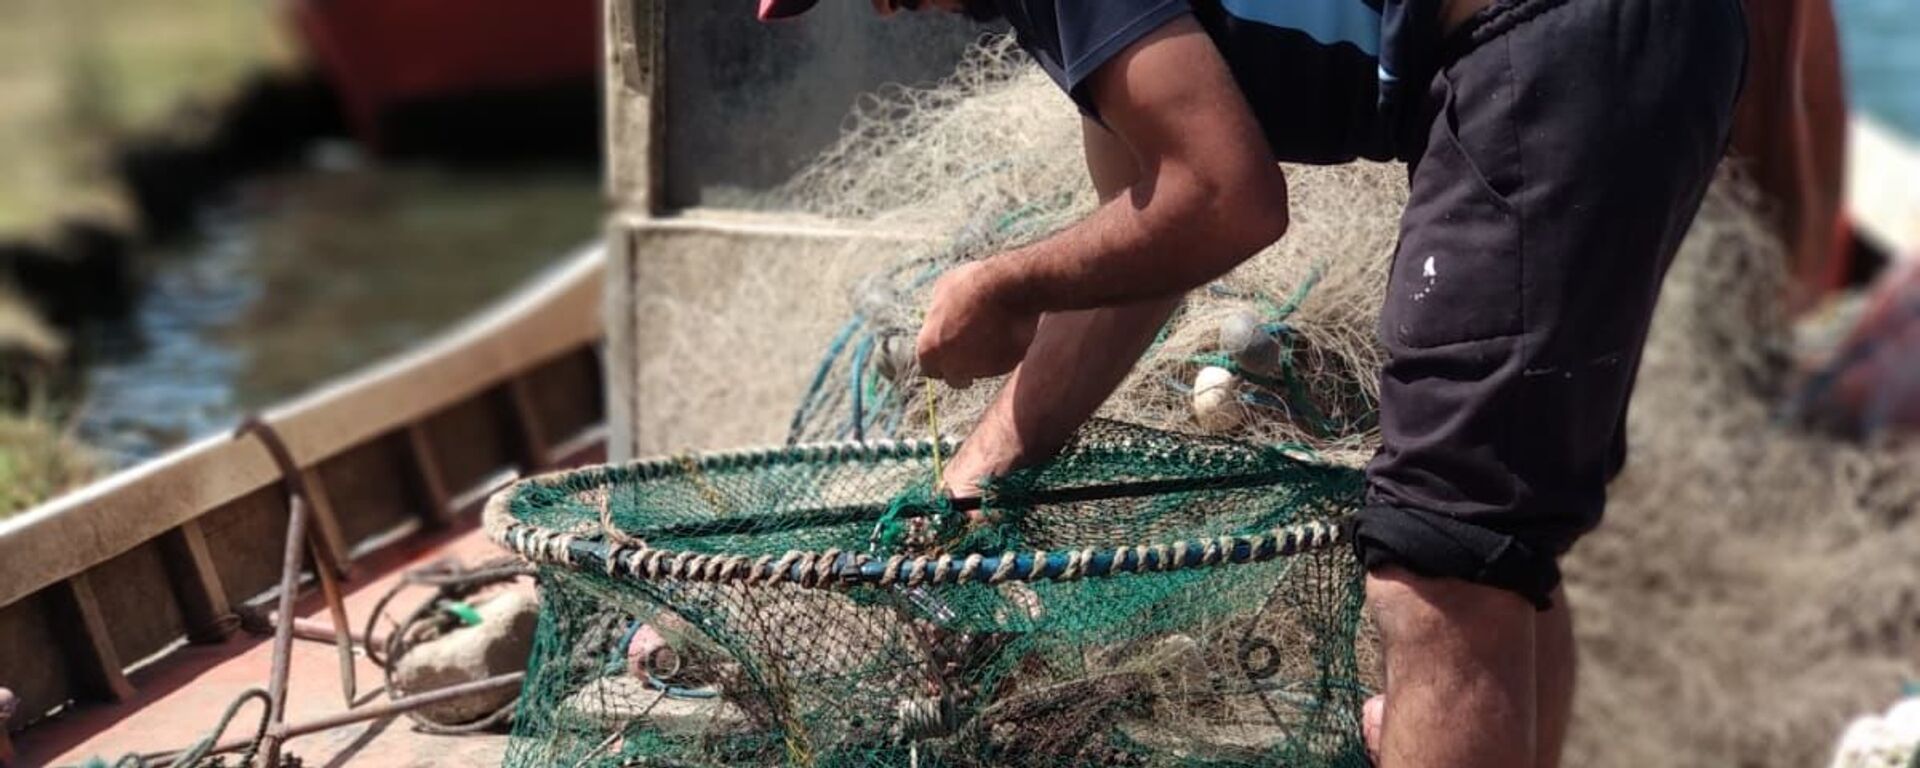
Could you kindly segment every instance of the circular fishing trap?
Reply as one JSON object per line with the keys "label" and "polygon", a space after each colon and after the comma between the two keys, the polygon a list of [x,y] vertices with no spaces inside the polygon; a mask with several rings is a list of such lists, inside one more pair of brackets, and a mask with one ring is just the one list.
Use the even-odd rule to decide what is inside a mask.
{"label": "circular fishing trap", "polygon": [[1359,473],[1301,458],[1284,450],[1096,422],[1055,461],[990,483],[983,502],[971,505],[933,497],[929,481],[953,445],[928,441],[824,444],[653,460],[532,479],[495,496],[488,509],[489,535],[539,566],[542,617],[507,765],[1102,766],[1363,766],[1358,710],[1366,695],[1354,650],[1362,603],[1361,575],[1347,544],[1344,523],[1361,498]]}

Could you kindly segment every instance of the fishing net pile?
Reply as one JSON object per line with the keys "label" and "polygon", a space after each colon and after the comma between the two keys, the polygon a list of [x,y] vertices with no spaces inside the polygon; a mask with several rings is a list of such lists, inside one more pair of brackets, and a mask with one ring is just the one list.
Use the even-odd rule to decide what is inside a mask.
{"label": "fishing net pile", "polygon": [[[1009,39],[993,38],[974,50],[952,79],[933,88],[890,88],[865,99],[849,117],[845,136],[779,192],[785,200],[815,213],[913,231],[950,233],[851,286],[854,310],[828,345],[788,432],[789,442],[928,435],[926,389],[912,368],[912,344],[932,281],[948,269],[1046,236],[1084,216],[1097,203],[1081,157],[1079,113]],[[1373,329],[1406,190],[1404,167],[1362,163],[1338,167],[1288,166],[1292,224],[1287,236],[1224,278],[1192,295],[1100,415],[1173,430],[1311,447],[1327,458],[1355,465],[1365,459],[1376,442],[1377,371],[1381,358]],[[966,391],[937,393],[941,429],[963,435],[987,404],[995,382],[981,382]],[[1196,412],[1195,380],[1219,390]]]}
{"label": "fishing net pile", "polygon": [[1859,713],[1882,710],[1920,670],[1920,475],[1920,445],[1891,443],[1864,445],[1811,433],[1782,418],[1795,380],[1791,323],[1781,310],[1786,260],[1760,216],[1765,204],[1736,174],[1722,174],[1666,281],[1629,417],[1631,455],[1625,473],[1611,487],[1606,523],[1574,549],[1565,565],[1583,662],[1567,764],[1588,766],[1699,765],[1798,766],[1826,764],[1847,721]]}
{"label": "fishing net pile", "polygon": [[[542,615],[506,765],[1081,766],[1365,766],[1356,713],[1366,692],[1355,651],[1362,599],[1358,572],[1339,523],[1358,504],[1361,480],[1353,469],[1309,461],[1280,449],[1095,422],[1054,462],[996,481],[977,510],[960,509],[930,492],[940,457],[955,446],[927,441],[840,443],[662,459],[531,480],[495,498],[487,511],[490,536],[539,565]],[[969,510],[992,522],[969,526]]]}

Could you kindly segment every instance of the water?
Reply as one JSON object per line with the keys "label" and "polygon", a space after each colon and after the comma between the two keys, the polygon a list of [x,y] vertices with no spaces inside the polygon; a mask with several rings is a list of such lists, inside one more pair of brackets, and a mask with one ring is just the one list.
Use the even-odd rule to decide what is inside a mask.
{"label": "water", "polygon": [[1915,0],[1835,0],[1835,10],[1842,39],[1843,59],[1854,108],[1864,111],[1910,138],[1920,140],[1920,3]]}
{"label": "water", "polygon": [[76,434],[114,465],[127,465],[232,423],[240,411],[237,382],[250,362],[240,350],[218,342],[223,330],[239,326],[264,293],[262,283],[249,268],[246,228],[235,221],[211,223],[206,241],[190,253],[173,255],[153,271],[141,300],[126,326],[107,330],[96,341],[103,362],[89,367]]}
{"label": "water", "polygon": [[233,203],[207,214],[202,235],[180,246],[142,254],[149,279],[130,322],[93,340],[100,359],[88,368],[76,433],[114,465],[126,466],[191,440],[232,427],[243,414],[306,392],[319,383],[418,344],[527,279],[592,236],[602,211],[597,182],[592,171],[453,176],[429,171],[349,169],[305,172],[248,184]]}

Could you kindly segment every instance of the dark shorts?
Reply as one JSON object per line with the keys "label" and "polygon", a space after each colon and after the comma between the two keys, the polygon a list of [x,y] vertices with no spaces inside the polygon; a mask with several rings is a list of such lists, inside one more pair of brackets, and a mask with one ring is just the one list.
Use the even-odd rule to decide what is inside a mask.
{"label": "dark shorts", "polygon": [[1431,82],[1426,107],[1432,116],[1426,145],[1411,168],[1411,188],[1379,328],[1390,357],[1381,377],[1383,448],[1368,467],[1369,501],[1356,523],[1357,547],[1370,569],[1393,565],[1427,576],[1465,579],[1516,591],[1544,609],[1560,578],[1557,559],[1601,520],[1607,484],[1625,460],[1624,416],[1661,281],[1723,154],[1744,69],[1746,31],[1737,0],[1500,0],[1453,35],[1451,61]]}

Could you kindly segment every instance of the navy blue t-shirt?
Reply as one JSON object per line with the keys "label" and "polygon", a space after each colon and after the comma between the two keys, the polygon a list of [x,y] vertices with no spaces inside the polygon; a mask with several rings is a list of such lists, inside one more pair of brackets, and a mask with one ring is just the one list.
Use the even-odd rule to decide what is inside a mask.
{"label": "navy blue t-shirt", "polygon": [[1362,157],[1382,160],[1405,156],[1403,109],[1422,93],[1438,48],[1438,0],[997,0],[1022,45],[1089,116],[1099,117],[1084,82],[1109,59],[1157,28],[1185,14],[1192,14],[1219,48],[1279,160],[1337,164]]}

